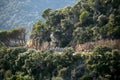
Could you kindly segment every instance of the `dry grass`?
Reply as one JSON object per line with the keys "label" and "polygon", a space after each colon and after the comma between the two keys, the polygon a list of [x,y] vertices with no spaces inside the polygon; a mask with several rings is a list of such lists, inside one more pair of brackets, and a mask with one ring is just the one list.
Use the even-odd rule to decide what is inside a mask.
{"label": "dry grass", "polygon": [[83,44],[80,44],[76,45],[75,50],[76,51],[88,51],[88,52],[92,50],[96,47],[101,46],[107,46],[111,48],[119,49],[120,51],[120,40],[111,40],[105,39],[107,40],[101,40],[94,42],[87,42]]}

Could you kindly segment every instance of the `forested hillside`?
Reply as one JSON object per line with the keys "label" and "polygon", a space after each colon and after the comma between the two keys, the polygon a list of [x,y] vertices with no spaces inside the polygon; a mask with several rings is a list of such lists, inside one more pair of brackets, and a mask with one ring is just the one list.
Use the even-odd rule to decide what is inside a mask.
{"label": "forested hillside", "polygon": [[[120,18],[120,7],[119,5],[120,1],[118,0],[112,0],[114,1],[108,0],[81,0],[73,6],[67,6],[61,9],[55,10],[53,10],[49,8],[43,11],[42,17],[45,19],[44,23],[40,20],[37,21],[33,26],[30,38],[31,45],[28,46],[36,46],[36,48],[37,48],[41,47],[42,43],[47,42],[49,43],[48,47],[63,47],[70,46],[74,47],[78,44],[82,44],[88,42],[94,42],[99,40],[108,39],[119,39],[120,37],[120,22],[119,24]],[[36,43],[41,43],[39,44],[34,44]]]}
{"label": "forested hillside", "polygon": [[41,17],[45,18],[44,19],[44,23],[41,18],[38,20],[33,24],[31,33],[28,41],[26,41],[25,37],[26,33],[26,29],[24,28],[14,28],[10,30],[1,30],[0,33],[0,80],[120,80],[120,0],[77,0],[77,4],[76,2],[73,6],[66,6],[66,7],[55,10],[50,8],[45,9],[42,14]]}

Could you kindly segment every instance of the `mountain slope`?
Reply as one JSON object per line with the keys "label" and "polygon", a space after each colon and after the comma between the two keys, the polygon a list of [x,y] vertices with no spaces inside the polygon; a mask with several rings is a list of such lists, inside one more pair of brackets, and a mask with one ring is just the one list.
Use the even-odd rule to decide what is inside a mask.
{"label": "mountain slope", "polygon": [[39,19],[41,14],[44,9],[49,8],[55,9],[65,7],[63,6],[71,5],[76,1],[74,0],[58,0],[60,1],[54,0],[0,0],[0,29],[9,29],[13,27],[19,26],[23,26],[30,29],[29,27],[38,19]]}

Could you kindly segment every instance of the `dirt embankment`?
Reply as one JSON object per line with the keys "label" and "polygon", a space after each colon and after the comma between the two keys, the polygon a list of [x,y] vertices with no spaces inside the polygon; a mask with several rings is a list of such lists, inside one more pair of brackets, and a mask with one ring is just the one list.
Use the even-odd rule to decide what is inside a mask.
{"label": "dirt embankment", "polygon": [[120,39],[118,40],[111,40],[105,39],[107,40],[101,40],[93,42],[87,42],[83,44],[78,44],[75,46],[75,50],[76,52],[81,51],[90,51],[94,49],[95,47],[102,46],[107,46],[111,48],[118,49],[120,50]]}

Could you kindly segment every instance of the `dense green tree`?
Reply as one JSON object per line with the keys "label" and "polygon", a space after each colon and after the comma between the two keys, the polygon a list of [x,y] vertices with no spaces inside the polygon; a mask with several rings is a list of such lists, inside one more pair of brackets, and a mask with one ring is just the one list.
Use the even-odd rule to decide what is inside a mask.
{"label": "dense green tree", "polygon": [[9,45],[9,42],[10,40],[8,36],[8,32],[5,30],[1,31],[0,32],[0,41],[6,45]]}
{"label": "dense green tree", "polygon": [[80,20],[81,24],[86,24],[86,22],[88,18],[90,15],[90,13],[86,11],[83,11],[80,15]]}
{"label": "dense green tree", "polygon": [[52,9],[48,8],[44,10],[42,14],[42,17],[46,19],[49,19],[50,11],[51,13]]}
{"label": "dense green tree", "polygon": [[1,80],[9,78],[11,79],[15,73],[15,72],[19,71],[18,70],[15,64],[15,60],[19,57],[17,57],[19,53],[25,52],[27,49],[23,48],[18,48],[14,49],[10,48],[12,49],[5,47],[1,47],[0,50],[0,56],[1,54],[0,61],[0,76]]}
{"label": "dense green tree", "polygon": [[119,50],[111,50],[110,48],[106,47],[102,46],[104,47],[99,47],[94,50],[93,53],[86,62],[87,68],[89,72],[87,76],[87,72],[86,74],[86,78],[85,76],[84,79],[87,78],[89,79],[91,75],[92,77],[92,79],[100,80],[105,79],[112,80],[116,80],[120,79],[119,74],[119,67],[118,69],[119,65],[119,61],[120,61],[118,58],[120,56],[119,54]]}
{"label": "dense green tree", "polygon": [[5,30],[0,31],[0,39],[1,43],[7,46],[14,46],[18,44],[19,45],[24,45],[26,40],[26,32],[25,28],[14,28],[10,30],[9,31]]}

